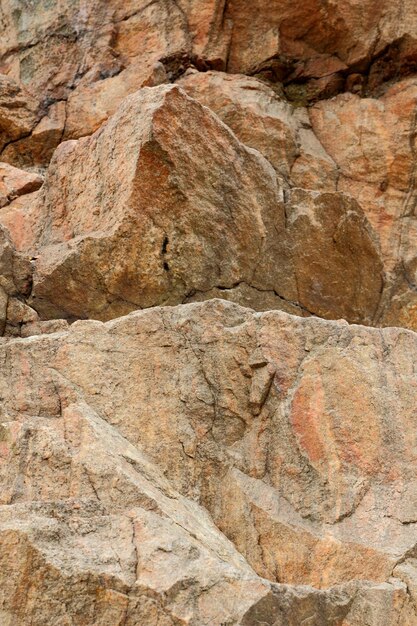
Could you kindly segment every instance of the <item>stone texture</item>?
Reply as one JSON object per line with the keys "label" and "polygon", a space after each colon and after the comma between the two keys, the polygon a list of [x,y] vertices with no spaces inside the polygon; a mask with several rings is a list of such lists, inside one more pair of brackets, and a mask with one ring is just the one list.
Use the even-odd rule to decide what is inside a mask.
{"label": "stone texture", "polygon": [[415,288],[416,280],[416,246],[415,185],[415,138],[417,91],[416,78],[410,78],[393,85],[379,98],[361,98],[357,95],[345,94],[331,100],[317,104],[309,111],[314,132],[338,166],[339,175],[337,189],[350,193],[358,200],[378,236],[386,270],[389,277],[379,316],[379,322],[384,325],[403,325],[417,330],[417,304]]}
{"label": "stone texture", "polygon": [[8,144],[30,134],[37,122],[38,118],[38,102],[20,85],[10,77],[0,74],[0,156]]}
{"label": "stone texture", "polygon": [[[207,290],[215,285],[230,286],[242,281],[250,281],[266,236],[262,213],[268,213],[278,229],[283,229],[284,211],[272,169],[262,157],[243,146],[215,116],[173,86],[141,90],[125,102],[110,122],[90,138],[64,143],[56,152],[37,204],[27,219],[33,226],[34,241],[32,249],[37,257],[32,302],[43,316],[112,317],[133,309],[163,303],[180,303],[190,292]],[[277,241],[277,258],[284,243]]]}
{"label": "stone texture", "polygon": [[[29,92],[38,98],[41,93],[42,112],[47,117],[43,125],[48,127],[48,141],[54,148],[61,142],[62,134],[54,134],[56,113],[49,110],[58,101],[65,103],[68,99],[67,118],[60,130],[65,133],[65,138],[73,138],[93,133],[105,119],[116,111],[123,98],[145,85],[154,85],[169,80],[189,66],[224,68],[226,61],[231,31],[231,22],[224,19],[224,0],[160,0],[153,2],[138,0],[104,2],[97,0],[87,3],[82,0],[62,1],[58,3],[44,2],[34,10],[30,4],[7,0],[1,7],[2,26],[6,35],[0,43],[0,69],[12,79],[22,83]],[[38,137],[21,142],[19,146],[7,151],[3,158],[16,165],[46,165],[51,157],[50,150],[37,150]]]}
{"label": "stone texture", "polygon": [[66,118],[66,102],[59,101],[53,104],[49,107],[47,112],[33,128],[30,135],[9,143],[4,149],[1,155],[4,160],[21,168],[29,168],[36,171],[43,169],[45,165],[49,162],[55,149],[63,137]]}
{"label": "stone texture", "polygon": [[282,96],[265,83],[255,78],[212,71],[202,73],[195,70],[189,70],[177,82],[188,94],[215,112],[233,131],[243,143],[260,151],[273,166],[278,174],[282,185],[299,187],[316,190],[336,191],[337,169],[336,164],[317,139],[312,130],[307,110],[303,108],[296,109]]}
{"label": "stone texture", "polygon": [[302,3],[285,0],[272,6],[267,0],[257,0],[249,5],[242,0],[231,0],[227,5],[226,16],[234,22],[227,70],[234,72],[253,72],[262,69],[281,71],[285,61],[296,62],[295,71],[304,78],[319,79],[348,68],[353,72],[367,69],[371,64],[371,77],[381,76],[386,79],[402,65],[411,70],[414,66],[416,49],[415,32],[417,13],[414,3],[410,1],[398,2],[368,0],[359,3],[355,0],[348,0],[342,3],[333,2],[324,4],[318,0],[308,0]]}
{"label": "stone texture", "polygon": [[359,205],[344,194],[296,190],[286,191],[268,161],[239,141],[220,120],[174,85],[144,89],[126,100],[114,117],[90,138],[63,143],[56,152],[47,173],[45,185],[33,201],[15,204],[0,219],[10,232],[16,246],[34,259],[33,291],[29,303],[45,319],[53,317],[108,319],[137,308],[205,299],[226,292],[224,296],[259,309],[271,307],[329,318],[345,318],[353,322],[372,323],[377,310],[384,279],[378,243]]}
{"label": "stone texture", "polygon": [[281,185],[285,188],[298,187],[326,191],[340,191],[353,196],[363,209],[372,227],[382,254],[385,278],[383,293],[372,323],[384,325],[400,325],[416,329],[415,261],[416,233],[414,203],[415,171],[415,78],[408,78],[388,87],[379,99],[346,93],[333,99],[322,101],[309,109],[301,108],[294,109],[287,101],[257,79],[217,72],[199,73],[191,70],[178,82],[190,95],[212,109],[237,135],[242,142],[260,151],[276,169]]}
{"label": "stone texture", "polygon": [[38,175],[30,173],[0,162],[0,210],[17,197],[35,191],[41,187],[43,183],[43,178]]}
{"label": "stone texture", "polygon": [[[0,71],[26,88],[41,105],[39,112],[47,121],[55,115],[47,110],[58,102],[68,102],[68,118],[65,124],[65,138],[77,137],[94,132],[102,122],[115,112],[123,97],[143,86],[177,79],[189,66],[202,70],[213,69],[256,74],[284,85],[286,95],[297,104],[330,97],[345,90],[375,89],[385,82],[416,70],[417,52],[414,33],[417,16],[413,3],[367,0],[361,3],[354,1],[324,5],[317,0],[309,0],[303,3],[286,0],[271,8],[267,0],[258,0],[249,4],[240,0],[164,0],[94,1],[87,3],[81,0],[62,1],[58,3],[43,2],[33,7],[14,0],[5,0],[1,15],[4,34],[0,47]],[[19,166],[35,161],[37,165],[46,165],[51,156],[51,151],[38,151],[29,139],[2,157]],[[56,147],[61,139],[50,130],[48,142]]]}
{"label": "stone texture", "polygon": [[[164,64],[157,62],[146,66],[138,65],[119,72],[120,68],[114,69],[114,77],[111,72],[107,72],[111,75],[106,79],[100,80],[100,67],[87,74],[77,89],[69,97],[67,102],[65,128],[63,138],[72,139],[91,134],[99,128],[104,121],[117,110],[125,97],[144,86],[153,86],[167,82],[167,76]],[[106,70],[101,70],[102,73],[106,74]]]}
{"label": "stone texture", "polygon": [[298,124],[292,113],[292,107],[284,98],[279,98],[270,87],[254,78],[241,75],[232,75],[220,72],[199,72],[190,70],[177,83],[191,96],[215,112],[225,124],[230,127],[242,143],[258,150],[267,158],[284,181],[289,179],[291,169],[297,156],[298,148]]}
{"label": "stone texture", "polygon": [[10,239],[6,231],[1,226],[0,231],[0,336],[4,334],[8,321],[13,325],[16,325],[24,320],[28,321],[27,317],[29,309],[37,318],[36,312],[31,309],[22,300],[30,294],[32,283],[31,275],[32,273],[29,260],[23,255],[17,252]]}
{"label": "stone texture", "polygon": [[0,626],[238,626],[417,626],[416,478],[417,322],[416,200],[417,10],[412,0],[281,1],[203,0],[2,0],[0,14]]}
{"label": "stone texture", "polygon": [[20,336],[24,338],[34,336],[36,335],[49,334],[69,329],[68,328],[68,322],[65,320],[47,320],[43,321],[38,319],[37,317],[33,316],[32,319],[25,319],[22,325],[20,332]]}
{"label": "stone texture", "polygon": [[0,347],[3,366],[0,374],[1,410],[1,606],[4,623],[42,624],[46,618],[83,624],[187,623],[276,624],[299,624],[313,616],[315,624],[341,624],[383,626],[416,624],[417,615],[406,585],[415,585],[413,563],[416,524],[414,423],[417,381],[413,367],[417,345],[414,333],[398,329],[375,330],[339,323],[293,317],[281,312],[256,313],[216,299],[206,303],[138,312],[111,322],[78,321],[67,331],[26,339],[4,340]]}

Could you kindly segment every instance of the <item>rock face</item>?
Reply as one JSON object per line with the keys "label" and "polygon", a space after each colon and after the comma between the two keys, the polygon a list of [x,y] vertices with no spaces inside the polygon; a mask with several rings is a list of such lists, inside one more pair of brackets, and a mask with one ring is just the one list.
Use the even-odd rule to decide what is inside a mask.
{"label": "rock face", "polygon": [[56,152],[48,170],[45,184],[32,209],[22,219],[5,221],[17,245],[37,258],[30,303],[43,318],[57,317],[109,319],[133,309],[211,297],[226,290],[239,300],[246,289],[246,304],[264,307],[258,293],[276,303],[272,306],[332,318],[344,317],[351,321],[371,323],[377,310],[383,285],[383,267],[375,236],[361,208],[352,198],[340,193],[318,193],[302,189],[285,193],[271,165],[259,153],[244,146],[213,114],[183,93],[176,85],[144,89],[127,99],[113,118],[91,137],[62,144]]}
{"label": "rock face", "polygon": [[[413,592],[406,585],[407,575],[413,578],[416,519],[415,413],[417,381],[412,364],[417,355],[415,334],[394,328],[382,331],[290,316],[281,312],[258,313],[216,300],[206,303],[143,311],[109,323],[77,322],[67,331],[28,340],[6,340],[2,346],[0,388],[2,397],[1,534],[3,612],[5,623],[40,624],[47,620],[86,619],[85,623],[184,623],[255,623],[265,614],[272,624],[298,624],[312,615],[318,624],[361,624],[365,614],[372,624],[415,624]],[[28,580],[27,569],[37,573]]]}
{"label": "rock face", "polygon": [[417,85],[415,78],[408,78],[389,88],[379,100],[351,95],[342,95],[327,103],[316,104],[311,110],[311,118],[315,134],[337,164],[340,174],[337,188],[342,191],[347,190],[357,198],[372,225],[378,233],[387,272],[391,277],[390,286],[385,296],[379,320],[383,325],[402,325],[417,329],[416,262],[415,174],[415,148]]}
{"label": "rock face", "polygon": [[38,190],[43,185],[43,180],[41,176],[20,170],[5,163],[0,163],[0,208],[5,207],[18,197]]}
{"label": "rock face", "polygon": [[417,9],[411,0],[320,1],[150,0],[2,0],[0,12],[0,626],[399,626],[417,626],[417,295],[416,146],[417,128]]}

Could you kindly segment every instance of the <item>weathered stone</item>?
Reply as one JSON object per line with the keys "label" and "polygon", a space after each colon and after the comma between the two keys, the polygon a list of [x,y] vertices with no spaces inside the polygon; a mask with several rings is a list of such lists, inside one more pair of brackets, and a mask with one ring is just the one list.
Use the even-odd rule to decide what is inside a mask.
{"label": "weathered stone", "polygon": [[36,125],[38,118],[38,102],[33,98],[16,82],[9,77],[0,74],[0,156],[4,149],[10,142],[15,141],[24,136],[28,136]]}
{"label": "weathered stone", "polygon": [[20,170],[5,163],[0,163],[0,209],[1,209],[19,196],[36,191],[38,189],[43,185],[43,178],[37,174],[33,174]]}
{"label": "weathered stone", "polygon": [[43,187],[35,201],[27,199],[23,206],[14,204],[2,218],[17,247],[32,256],[35,269],[30,303],[45,320],[52,317],[109,319],[137,308],[209,298],[224,292],[225,297],[260,309],[271,306],[293,312],[372,323],[379,302],[383,276],[379,253],[370,228],[358,205],[341,193],[319,194],[308,191],[284,194],[272,167],[258,152],[247,148],[209,111],[183,93],[176,85],[142,90],[126,100],[116,115],[90,138],[65,143],[56,151]]}
{"label": "weathered stone", "polygon": [[68,330],[68,322],[65,320],[49,320],[43,321],[37,319],[33,321],[26,321],[22,326],[20,332],[20,336],[24,338],[29,337],[36,335],[48,334]]}
{"label": "weathered stone", "polygon": [[18,337],[22,336],[22,329],[24,325],[35,323],[39,318],[38,314],[21,300],[16,297],[11,297],[7,299],[7,306],[5,318],[6,323],[3,329],[3,336],[11,336]]}
{"label": "weathered stone", "polygon": [[[1,346],[0,392],[2,397],[0,482],[3,505],[1,513],[2,609],[7,618],[40,625],[47,618],[77,620],[82,606],[84,623],[114,624],[128,613],[132,626],[141,618],[152,625],[165,615],[168,624],[180,622],[253,624],[267,616],[271,624],[298,624],[315,614],[318,625],[363,624],[364,615],[371,626],[414,625],[417,613],[405,586],[414,584],[413,570],[399,565],[415,546],[416,504],[409,496],[415,492],[414,423],[417,383],[412,363],[417,355],[416,335],[401,329],[376,330],[273,312],[259,314],[218,300],[208,303],[142,311],[108,323],[78,321],[66,332],[25,340],[7,340]],[[260,386],[253,377],[268,371],[268,383]],[[28,569],[31,573],[30,593],[23,594]],[[258,410],[252,414],[255,383]],[[57,602],[57,593],[64,593],[65,602]],[[326,589],[320,592],[299,583]],[[71,580],[71,597],[65,594]]]}
{"label": "weathered stone", "polygon": [[324,318],[342,318],[359,323],[372,323],[375,319],[383,287],[383,265],[379,254],[375,236],[361,208],[355,200],[349,196],[336,193],[312,193],[305,190],[297,189],[287,192],[286,211],[287,232],[293,248],[292,255],[299,303],[306,309]]}
{"label": "weathered stone", "polygon": [[410,78],[391,87],[380,99],[364,98],[350,94],[341,95],[335,99],[319,103],[309,111],[314,133],[337,164],[340,173],[337,189],[353,195],[363,208],[379,239],[385,268],[389,276],[379,315],[379,323],[386,325],[403,325],[417,330],[417,302],[415,290],[417,261],[416,252],[417,232],[415,212],[415,111],[417,100],[417,86],[415,78]]}
{"label": "weathered stone", "polygon": [[15,295],[19,294],[27,296],[30,291],[31,285],[31,269],[29,260],[23,255],[17,252],[4,228],[0,226],[0,284],[6,291],[10,295]]}
{"label": "weathered stone", "polygon": [[389,65],[389,57],[393,55],[396,63],[390,72],[375,68],[373,74],[386,81],[403,64],[408,71],[412,71],[416,50],[415,27],[417,20],[417,10],[411,0],[401,4],[397,2],[368,0],[359,3],[354,0],[324,5],[318,0],[308,0],[302,3],[285,0],[272,6],[268,0],[258,0],[249,4],[241,0],[232,0],[227,3],[226,17],[232,20],[233,28],[227,68],[231,72],[252,72],[272,66],[274,59],[282,59],[281,63],[294,61],[301,65],[303,73],[319,77],[343,69],[347,66],[353,70],[365,70],[374,60],[386,57]]}
{"label": "weathered stone", "polygon": [[11,298],[8,303],[7,314],[8,321],[12,324],[26,323],[33,322],[39,319],[37,313],[32,309],[25,304],[20,300],[16,298]]}
{"label": "weathered stone", "polygon": [[296,110],[283,98],[279,96],[268,86],[255,78],[218,72],[202,72],[190,71],[177,82],[189,95],[214,111],[233,131],[241,142],[260,151],[271,163],[280,177],[282,184],[299,186],[316,190],[335,190],[336,172],[336,165],[325,151],[312,132],[306,110]]}
{"label": "weathered stone", "polygon": [[[122,98],[145,84],[152,67],[161,62],[167,66],[167,79],[174,80],[190,66],[200,69],[226,69],[230,72],[258,73],[286,83],[286,92],[296,103],[326,98],[358,84],[358,79],[370,66],[368,86],[372,89],[400,74],[410,74],[417,68],[417,48],[413,29],[417,18],[412,2],[398,12],[395,3],[367,1],[359,5],[352,0],[341,5],[325,7],[317,0],[309,0],[302,5],[287,0],[271,8],[266,0],[249,4],[234,0],[226,3],[222,0],[160,0],[153,2],[111,0],[105,3],[95,0],[86,5],[79,0],[60,3],[44,3],[36,9],[7,0],[1,8],[5,35],[0,45],[0,69],[11,78],[24,85],[37,98],[41,93],[44,109],[53,101],[70,99],[71,103],[66,137],[77,137],[92,133],[108,116],[114,113]],[[7,156],[11,163],[23,165],[22,157],[29,158],[30,153],[21,154],[10,149]],[[154,85],[162,80],[159,75],[151,80]],[[46,163],[49,155],[45,152],[41,155]],[[88,99],[95,101],[88,111]]]}
{"label": "weathered stone", "polygon": [[8,296],[8,295],[4,288],[0,285],[0,335],[3,335],[4,333],[7,321]]}
{"label": "weathered stone", "polygon": [[62,139],[64,131],[66,116],[66,102],[57,102],[49,107],[47,113],[33,129],[30,135],[14,142],[10,143],[2,152],[2,157],[4,160],[20,167],[41,168],[48,164],[56,147],[58,146]]}
{"label": "weathered stone", "polygon": [[[263,249],[266,236],[263,215],[279,230],[284,228],[284,213],[273,171],[262,157],[243,146],[217,118],[174,86],[144,89],[127,100],[108,124],[90,138],[64,143],[56,152],[33,216],[26,217],[35,227],[33,249],[36,260],[32,305],[45,317],[64,316],[110,318],[133,309],[163,303],[178,303],[194,291],[205,291],[216,286],[230,287],[239,282],[249,283]],[[278,263],[284,242],[278,238],[274,252],[274,262]],[[211,148],[209,153],[201,143],[202,135]]]}
{"label": "weathered stone", "polygon": [[69,0],[29,2],[2,0],[0,14],[0,626],[208,626],[417,626],[416,334],[404,329],[348,325],[417,327],[416,189],[417,11],[413,1],[268,2],[264,0]]}
{"label": "weathered stone", "polygon": [[0,210],[0,223],[2,228],[6,230],[16,249],[21,252],[29,249],[33,242],[33,238],[36,225],[36,215],[34,210],[40,190],[19,196]]}
{"label": "weathered stone", "polygon": [[4,334],[20,334],[14,332],[14,328],[18,328],[22,322],[38,318],[37,313],[31,309],[23,302],[23,298],[29,294],[31,289],[31,270],[30,263],[25,256],[17,252],[4,228],[0,226],[0,337]]}
{"label": "weathered stone", "polygon": [[132,66],[121,71],[121,67],[117,69],[113,77],[109,71],[110,76],[100,81],[100,67],[89,73],[80,84],[77,90],[69,97],[67,107],[67,116],[65,126],[64,139],[72,139],[91,134],[118,109],[123,99],[143,86],[153,86],[168,82],[164,65],[158,62],[149,66],[140,64]]}
{"label": "weathered stone", "polygon": [[[69,99],[65,138],[79,137],[94,132],[102,122],[115,112],[122,99],[144,85],[158,84],[167,80],[167,75],[160,66],[161,62],[170,67],[173,76],[184,71],[188,65],[224,69],[226,62],[231,31],[231,22],[224,19],[224,4],[222,0],[175,1],[161,0],[154,2],[113,0],[104,3],[94,0],[87,5],[79,0],[60,3],[45,3],[35,9],[28,5],[15,6],[14,0],[7,0],[2,7],[2,22],[6,35],[0,43],[0,69],[14,79],[24,84],[29,91],[37,96],[41,94],[47,107],[52,101]],[[23,165],[23,159],[30,160],[33,149],[27,143],[7,152],[11,163]],[[41,156],[45,165],[48,161],[48,155],[45,150]]]}
{"label": "weathered stone", "polygon": [[230,75],[219,72],[209,72],[201,73],[195,71],[187,73],[178,83],[188,94],[215,112],[233,131],[242,143],[258,150],[267,158],[284,180],[288,181],[291,168],[298,154],[297,138],[298,126],[296,119],[292,115],[292,108],[290,104],[276,95],[272,89],[257,79],[238,75]]}

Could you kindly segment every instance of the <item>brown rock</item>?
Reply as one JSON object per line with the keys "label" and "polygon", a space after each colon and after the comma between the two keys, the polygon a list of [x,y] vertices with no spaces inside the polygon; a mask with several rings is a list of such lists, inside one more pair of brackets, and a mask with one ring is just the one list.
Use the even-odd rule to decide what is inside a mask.
{"label": "brown rock", "polygon": [[[91,138],[65,143],[56,152],[33,217],[28,216],[29,223],[36,224],[36,270],[34,278],[33,304],[43,317],[64,316],[109,318],[130,310],[164,302],[178,303],[193,291],[204,291],[218,285],[228,287],[242,281],[249,283],[265,241],[265,226],[261,214],[269,212],[278,229],[283,228],[283,210],[272,169],[262,157],[244,147],[217,118],[174,86],[143,90],[126,101],[114,118]],[[283,245],[278,240],[274,252],[276,260]],[[212,149],[207,153],[205,147],[209,143]],[[223,233],[228,233],[226,246]]]}
{"label": "brown rock", "polygon": [[43,183],[43,179],[40,175],[34,174],[20,170],[5,163],[0,163],[0,209],[7,205],[13,200],[19,196],[33,192],[40,188]]}
{"label": "brown rock", "polygon": [[[105,3],[95,0],[86,5],[78,0],[63,3],[59,8],[54,4],[43,5],[34,11],[28,5],[15,9],[13,1],[9,0],[2,7],[2,19],[7,35],[0,44],[0,68],[12,78],[23,83],[32,94],[41,95],[45,102],[69,99],[66,138],[78,137],[94,132],[102,122],[115,112],[122,99],[146,84],[158,84],[167,79],[158,64],[166,61],[174,73],[180,71],[184,59],[185,67],[194,64],[224,69],[230,39],[231,23],[224,19],[224,6],[222,0],[192,0],[144,2],[112,0]],[[21,164],[30,160],[33,148],[20,146],[19,153],[9,151],[8,157],[13,164]],[[44,165],[49,161],[45,151],[42,155]]]}
{"label": "brown rock", "polygon": [[415,78],[410,78],[390,88],[380,99],[368,98],[362,99],[354,95],[346,94],[314,106],[309,113],[315,134],[336,163],[340,172],[338,189],[352,194],[360,203],[379,238],[385,267],[390,277],[382,302],[379,318],[382,325],[402,325],[417,329],[417,302],[415,292],[416,249],[417,235],[414,210],[415,164],[415,110],[417,99],[417,87]]}
{"label": "brown rock", "polygon": [[410,1],[401,5],[401,11],[397,2],[369,0],[359,3],[354,0],[329,5],[325,5],[317,0],[308,0],[302,3],[285,0],[272,6],[267,0],[259,0],[249,4],[241,0],[232,0],[227,4],[226,17],[232,20],[233,27],[228,64],[228,72],[252,72],[275,57],[283,56],[293,60],[307,62],[307,67],[312,67],[316,75],[328,73],[340,63],[350,67],[365,68],[366,64],[391,48],[401,48],[394,56],[398,66],[402,61],[410,65],[413,61],[416,49],[415,29],[417,14],[415,5]]}
{"label": "brown rock", "polygon": [[17,82],[6,76],[0,74],[0,156],[6,145],[10,143],[30,134],[38,119],[37,111],[38,107],[37,101],[28,94]]}
{"label": "brown rock", "polygon": [[264,83],[255,78],[210,71],[202,73],[191,71],[177,82],[188,94],[215,112],[223,122],[227,124],[244,144],[260,151],[271,163],[280,177],[280,181],[286,186],[291,185],[317,190],[335,190],[337,173],[335,164],[312,132],[307,110],[300,108],[296,109]]}
{"label": "brown rock", "polygon": [[417,97],[416,3],[369,0],[278,2],[230,0],[72,0],[33,2],[2,1],[0,16],[0,626],[234,626],[417,626],[417,494],[416,465],[417,335],[404,329],[351,326],[347,322],[417,329],[416,115]]}
{"label": "brown rock", "polygon": [[21,323],[25,323],[34,322],[38,320],[38,316],[36,312],[25,304],[20,300],[16,298],[10,298],[8,303],[7,312],[7,317],[10,324],[16,325]]}
{"label": "brown rock", "polygon": [[297,142],[299,129],[290,104],[275,94],[271,88],[257,79],[240,75],[230,75],[219,72],[207,72],[203,73],[194,71],[187,74],[177,82],[189,95],[214,111],[233,131],[241,142],[260,151],[270,162],[283,179],[288,181],[291,168],[298,154]]}
{"label": "brown rock", "polygon": [[[29,294],[31,287],[31,269],[29,261],[22,255],[16,251],[5,229],[1,226],[0,231],[0,337],[4,334],[14,334],[11,326],[17,326],[24,321],[28,321],[37,317],[36,312],[15,297],[17,296],[22,299]],[[9,326],[12,332],[8,333]]]}
{"label": "brown rock", "polygon": [[294,117],[297,116],[300,125],[299,134],[300,150],[291,170],[291,182],[293,186],[319,191],[336,191],[339,174],[337,169],[337,165],[326,151],[312,130],[307,109],[298,108],[294,112]]}
{"label": "brown rock", "polygon": [[314,615],[317,624],[362,626],[364,617],[370,626],[413,625],[417,617],[409,588],[416,584],[411,552],[415,543],[416,512],[413,425],[417,386],[412,365],[417,349],[414,333],[397,329],[374,330],[343,323],[293,317],[280,312],[256,313],[218,300],[202,304],[149,310],[107,323],[79,320],[67,332],[23,340],[7,340],[1,346],[0,392],[2,396],[0,481],[4,508],[0,511],[1,607],[5,619],[40,625],[45,619],[78,620],[82,606],[84,624],[113,624],[127,615],[126,623],[219,623],[253,624],[258,620],[297,625]]}
{"label": "brown rock", "polygon": [[[94,131],[108,116],[113,114],[123,97],[133,92],[149,80],[151,68],[160,62],[167,64],[167,79],[176,79],[189,65],[202,69],[226,69],[230,72],[259,72],[265,74],[271,69],[277,80],[291,81],[288,93],[295,102],[330,97],[344,88],[345,73],[358,74],[371,66],[369,84],[373,88],[401,73],[410,74],[417,68],[417,50],[414,32],[417,15],[412,3],[398,11],[395,4],[371,0],[358,4],[354,0],[326,8],[317,0],[309,0],[301,5],[287,0],[271,8],[267,0],[259,0],[250,4],[237,0],[226,3],[222,0],[159,0],[153,3],[114,0],[104,3],[94,0],[87,6],[77,0],[65,3],[59,9],[52,3],[33,10],[23,5],[16,9],[12,0],[7,0],[1,10],[5,34],[0,45],[0,67],[9,77],[21,83],[47,106],[51,101],[71,99],[67,137],[78,137]],[[22,164],[21,160],[12,160],[17,156],[10,151],[8,156],[13,164]],[[90,98],[95,101],[89,112],[87,103]],[[155,85],[162,79],[158,76]]]}
{"label": "brown rock", "polygon": [[[26,325],[30,325],[36,322],[39,318],[38,314],[32,308],[27,305],[20,299],[16,297],[9,297],[7,300],[7,308],[5,312],[5,325],[3,329],[3,335],[10,337],[18,337],[22,336],[22,330]],[[29,335],[23,334],[24,337]]]}
{"label": "brown rock", "polygon": [[30,291],[31,285],[31,269],[29,260],[23,255],[16,251],[8,234],[4,228],[0,226],[0,284],[9,295],[15,295],[19,294],[27,296]]}
{"label": "brown rock", "polygon": [[7,319],[8,298],[8,294],[2,286],[0,286],[0,335],[3,335],[6,327]]}
{"label": "brown rock", "polygon": [[[36,199],[13,205],[2,218],[19,249],[34,257],[35,270],[31,304],[45,320],[52,317],[109,319],[137,308],[209,298],[227,291],[223,296],[259,309],[271,306],[293,312],[371,323],[379,302],[382,283],[382,267],[369,225],[357,205],[341,194],[319,196],[308,191],[284,198],[272,168],[259,153],[244,146],[217,118],[174,85],[142,90],[124,102],[117,115],[90,138],[64,143],[56,152],[43,187]],[[266,135],[259,134],[259,143],[265,136],[264,151],[269,152]]]}
{"label": "brown rock", "polygon": [[26,320],[24,324],[21,327],[20,332],[20,336],[24,338],[30,337],[36,335],[49,334],[68,330],[68,322],[65,320],[49,320],[43,321],[35,319],[31,321]]}
{"label": "brown rock", "polygon": [[68,99],[64,139],[72,139],[91,134],[99,128],[117,109],[126,96],[136,91],[143,86],[155,86],[168,81],[164,65],[158,62],[149,65],[134,65],[124,70],[118,72],[113,76],[100,80],[100,73],[98,69],[92,72],[80,84],[78,88]]}
{"label": "brown rock", "polygon": [[298,188],[287,193],[286,210],[287,231],[292,245],[292,256],[299,303],[306,309],[326,319],[343,318],[356,323],[372,323],[376,315],[383,287],[383,266],[378,250],[375,235],[358,203],[350,196],[337,193],[313,193]]}
{"label": "brown rock", "polygon": [[0,225],[5,228],[13,243],[16,249],[21,252],[29,249],[33,243],[33,239],[36,226],[36,215],[34,209],[41,190],[19,196],[1,209],[0,214]]}
{"label": "brown rock", "polygon": [[64,131],[66,116],[66,102],[57,102],[49,107],[47,113],[33,129],[30,135],[14,142],[10,143],[2,152],[2,157],[4,160],[20,167],[29,168],[41,168],[48,164],[56,147],[58,146],[62,139]]}

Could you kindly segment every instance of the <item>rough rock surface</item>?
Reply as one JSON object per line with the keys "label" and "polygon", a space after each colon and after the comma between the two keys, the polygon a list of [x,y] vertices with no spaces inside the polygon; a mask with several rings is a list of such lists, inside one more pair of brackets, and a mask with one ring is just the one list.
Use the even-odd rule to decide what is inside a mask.
{"label": "rough rock surface", "polygon": [[282,184],[328,191],[334,191],[336,186],[336,165],[332,158],[326,153],[309,126],[309,119],[305,109],[296,109],[284,98],[279,96],[271,87],[255,78],[246,76],[212,71],[202,73],[195,70],[189,70],[177,82],[188,94],[215,112],[233,131],[243,143],[261,152],[276,170]]}
{"label": "rough rock surface", "polygon": [[225,289],[238,297],[243,288],[248,292],[245,303],[256,308],[264,306],[258,295],[271,298],[274,307],[332,318],[343,317],[354,322],[373,323],[384,283],[383,268],[376,238],[360,206],[346,194],[293,190],[286,194],[269,162],[240,142],[220,120],[174,85],[143,89],[126,100],[115,115],[91,137],[63,143],[55,153],[47,173],[45,185],[30,210],[18,219],[10,212],[4,222],[18,247],[36,258],[31,304],[43,318],[55,317],[108,319],[135,309],[210,297]]}
{"label": "rough rock surface", "polygon": [[24,340],[5,340],[1,348],[1,515],[2,604],[4,623],[41,624],[47,619],[73,620],[77,623],[256,624],[264,614],[270,624],[300,624],[309,617],[316,624],[361,624],[390,625],[415,623],[414,593],[405,581],[415,577],[416,507],[415,414],[417,382],[413,364],[417,357],[417,336],[401,329],[376,330],[274,312],[258,313],[218,300],[205,303],[138,312],[112,322],[78,321],[70,330]]}
{"label": "rough rock surface", "polygon": [[43,179],[41,176],[24,171],[9,165],[6,163],[0,163],[0,207],[1,209],[18,197],[35,191],[41,187],[43,183]]}
{"label": "rough rock surface", "polygon": [[403,325],[417,330],[417,307],[416,278],[417,260],[416,200],[416,130],[417,82],[415,78],[408,78],[390,87],[379,99],[361,98],[356,95],[344,94],[328,102],[322,102],[312,107],[310,116],[315,134],[336,163],[339,173],[337,189],[349,192],[357,199],[375,230],[378,234],[387,272],[391,275],[390,286],[385,296],[379,319],[383,325]]}
{"label": "rough rock surface", "polygon": [[253,0],[1,0],[0,15],[0,626],[417,626],[417,220],[417,4],[409,0]]}

